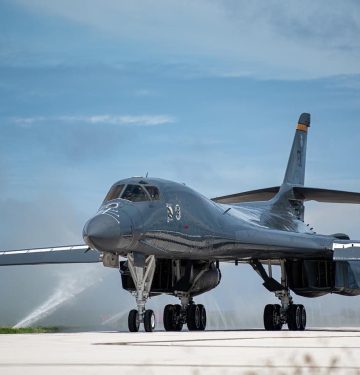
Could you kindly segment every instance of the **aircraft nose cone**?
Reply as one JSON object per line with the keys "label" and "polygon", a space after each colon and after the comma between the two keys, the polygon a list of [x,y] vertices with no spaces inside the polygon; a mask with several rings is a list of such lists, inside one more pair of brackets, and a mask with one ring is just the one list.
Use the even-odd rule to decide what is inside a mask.
{"label": "aircraft nose cone", "polygon": [[109,215],[96,215],[87,222],[84,227],[83,232],[83,236],[84,240],[90,247],[95,248],[99,250],[116,250],[121,239],[121,234],[120,223],[116,219]]}

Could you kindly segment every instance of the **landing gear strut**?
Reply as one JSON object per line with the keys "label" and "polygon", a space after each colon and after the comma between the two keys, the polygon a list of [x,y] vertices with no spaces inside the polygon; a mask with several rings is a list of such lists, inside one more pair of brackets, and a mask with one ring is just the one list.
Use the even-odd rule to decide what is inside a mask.
{"label": "landing gear strut", "polygon": [[265,329],[273,331],[276,330],[281,330],[283,325],[287,324],[289,330],[305,330],[306,326],[306,311],[304,306],[293,303],[287,281],[285,265],[285,260],[280,260],[281,270],[281,283],[272,278],[271,263],[269,261],[269,276],[266,272],[262,264],[258,261],[255,260],[250,263],[256,272],[261,276],[264,281],[263,285],[271,292],[275,292],[275,296],[280,300],[281,304],[269,304],[265,306],[263,318]]}
{"label": "landing gear strut", "polygon": [[152,254],[146,258],[143,254],[137,253],[128,254],[128,264],[131,275],[135,285],[136,290],[134,294],[136,298],[137,310],[130,310],[128,318],[128,326],[130,332],[138,332],[141,323],[143,323],[146,332],[152,332],[155,328],[155,316],[153,310],[145,310],[145,304],[149,296],[152,283],[155,271],[155,258]]}

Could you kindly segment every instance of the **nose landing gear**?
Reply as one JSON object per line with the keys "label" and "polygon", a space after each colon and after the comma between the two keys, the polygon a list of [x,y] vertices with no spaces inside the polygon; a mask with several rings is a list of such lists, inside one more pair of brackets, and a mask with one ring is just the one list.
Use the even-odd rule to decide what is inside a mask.
{"label": "nose landing gear", "polygon": [[149,296],[152,283],[155,271],[155,257],[152,255],[146,257],[142,254],[136,253],[128,254],[128,264],[131,275],[135,285],[136,290],[134,294],[136,298],[137,310],[130,310],[128,317],[128,327],[130,332],[138,332],[141,323],[143,323],[146,332],[152,332],[155,328],[155,316],[153,310],[145,310],[145,304]]}

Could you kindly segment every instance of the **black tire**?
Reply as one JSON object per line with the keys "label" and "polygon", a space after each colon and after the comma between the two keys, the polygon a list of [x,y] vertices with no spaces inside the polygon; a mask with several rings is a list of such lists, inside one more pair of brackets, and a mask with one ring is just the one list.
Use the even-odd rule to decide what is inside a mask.
{"label": "black tire", "polygon": [[138,311],[133,309],[133,310],[130,311],[128,317],[128,327],[130,332],[138,332],[139,330],[140,323],[139,320]]}
{"label": "black tire", "polygon": [[263,319],[265,331],[266,330],[270,331],[273,330],[273,312],[274,308],[272,304],[267,304],[264,309]]}
{"label": "black tire", "polygon": [[173,320],[174,322],[174,311],[175,313],[174,305],[169,304],[165,306],[164,310],[163,319],[164,329],[167,331],[173,331],[174,329]]}
{"label": "black tire", "polygon": [[155,315],[153,311],[153,310],[148,309],[150,310],[146,310],[144,316],[144,327],[146,332],[153,332],[155,328]]}
{"label": "black tire", "polygon": [[304,306],[303,305],[299,305],[300,309],[300,326],[299,330],[304,331],[306,327],[307,318],[306,314],[306,310]]}
{"label": "black tire", "polygon": [[192,304],[188,306],[187,313],[187,324],[189,331],[194,331],[199,330],[200,326],[200,313],[199,306],[195,304]]}
{"label": "black tire", "polygon": [[175,304],[177,305],[174,305],[174,309],[173,324],[173,330],[176,331],[181,331],[183,327],[183,323],[181,319],[181,307],[179,304]]}
{"label": "black tire", "polygon": [[274,315],[273,320],[274,318],[274,330],[281,330],[282,328],[282,323],[280,317],[281,306],[279,304],[275,304],[274,307]]}
{"label": "black tire", "polygon": [[277,307],[278,305],[269,304],[265,306],[263,318],[265,330],[272,331],[277,330],[278,318]]}
{"label": "black tire", "polygon": [[198,305],[200,312],[200,319],[199,330],[204,331],[206,327],[207,320],[206,311],[205,307],[201,304]]}
{"label": "black tire", "polygon": [[289,306],[287,314],[287,321],[289,330],[294,331],[300,330],[301,324],[301,309],[299,305],[293,304]]}

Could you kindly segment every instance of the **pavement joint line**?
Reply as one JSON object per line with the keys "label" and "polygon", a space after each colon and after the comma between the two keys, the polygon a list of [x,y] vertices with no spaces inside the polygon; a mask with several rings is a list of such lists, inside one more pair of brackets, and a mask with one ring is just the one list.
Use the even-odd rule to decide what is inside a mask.
{"label": "pavement joint line", "polygon": [[211,338],[195,339],[173,340],[167,340],[145,341],[123,342],[93,343],[93,345],[144,345],[166,343],[171,343],[194,342],[219,341],[254,340],[264,340],[268,339],[272,340],[277,339],[327,339],[350,338],[360,338],[360,336],[348,335],[336,335],[332,336],[295,336],[263,337],[242,337],[220,338]]}
{"label": "pavement joint line", "polygon": [[151,367],[170,367],[189,368],[187,367],[196,368],[256,368],[279,369],[315,369],[338,370],[356,370],[360,369],[360,366],[338,366],[304,365],[272,365],[266,364],[262,365],[240,364],[175,364],[153,363],[24,363],[20,364],[12,363],[0,364],[0,368],[3,367],[9,368],[10,367],[81,367]]}
{"label": "pavement joint line", "polygon": [[115,343],[93,344],[96,345],[102,345],[135,346],[144,347],[148,346],[153,347],[171,347],[192,348],[205,348],[203,349],[210,348],[248,348],[271,349],[275,349],[273,348],[282,349],[321,349],[325,350],[330,349],[360,349],[360,346],[292,346],[262,345],[224,345],[197,345],[175,344],[171,343],[165,344],[166,343],[160,344],[145,344],[147,343],[139,344],[132,344],[128,345],[125,343]]}

